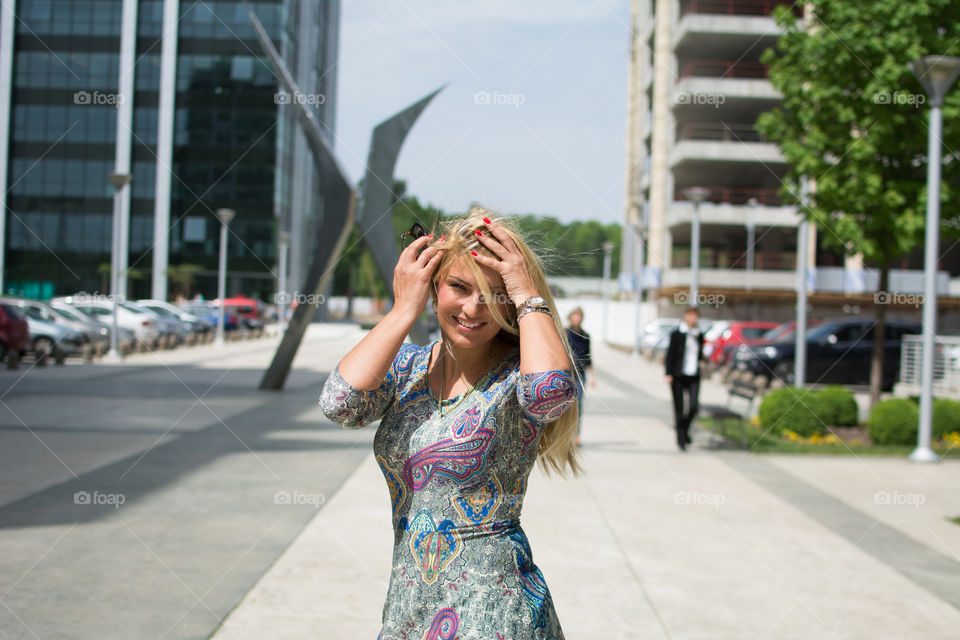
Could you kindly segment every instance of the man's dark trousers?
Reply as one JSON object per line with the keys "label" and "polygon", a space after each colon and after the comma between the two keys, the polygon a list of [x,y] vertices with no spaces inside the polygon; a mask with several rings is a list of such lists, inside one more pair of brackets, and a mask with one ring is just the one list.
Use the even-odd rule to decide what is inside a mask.
{"label": "man's dark trousers", "polygon": [[[671,384],[674,402],[675,418],[675,425],[678,445],[683,448],[691,442],[689,434],[690,426],[698,410],[698,401],[700,376],[674,375]],[[684,395],[685,391],[688,400],[684,403]],[[683,413],[685,404],[687,408],[687,414]]]}

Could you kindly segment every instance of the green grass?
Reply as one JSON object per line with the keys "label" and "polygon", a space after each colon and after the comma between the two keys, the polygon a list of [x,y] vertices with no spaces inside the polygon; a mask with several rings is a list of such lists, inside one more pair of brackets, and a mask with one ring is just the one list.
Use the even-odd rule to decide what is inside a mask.
{"label": "green grass", "polygon": [[[768,432],[748,422],[744,425],[746,438],[750,451],[759,453],[854,455],[907,456],[914,450],[916,446],[892,445],[881,446],[861,444],[814,444],[789,441],[772,432]],[[739,421],[732,419],[718,419],[705,417],[697,419],[698,424],[703,427],[739,443],[740,435]],[[937,455],[960,458],[960,448],[954,448],[948,451],[934,449]]]}

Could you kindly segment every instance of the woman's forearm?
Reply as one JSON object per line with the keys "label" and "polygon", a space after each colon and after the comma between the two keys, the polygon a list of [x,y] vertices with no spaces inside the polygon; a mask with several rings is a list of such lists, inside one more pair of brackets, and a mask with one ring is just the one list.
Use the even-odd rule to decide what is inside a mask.
{"label": "woman's forearm", "polygon": [[393,308],[339,363],[338,370],[341,376],[352,386],[361,390],[373,390],[381,385],[402,344],[416,320],[416,315]]}
{"label": "woman's forearm", "polygon": [[536,373],[553,370],[573,368],[551,316],[541,312],[532,312],[524,315],[519,322],[520,346],[520,374]]}

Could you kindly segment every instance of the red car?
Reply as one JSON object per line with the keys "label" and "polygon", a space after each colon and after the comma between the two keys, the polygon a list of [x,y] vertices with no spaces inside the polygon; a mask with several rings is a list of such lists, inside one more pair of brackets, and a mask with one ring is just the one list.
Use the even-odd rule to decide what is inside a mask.
{"label": "red car", "polygon": [[742,344],[748,346],[762,340],[765,333],[779,325],[775,322],[739,321],[729,323],[729,327],[714,341],[712,352],[710,356],[711,361],[721,366],[725,364],[736,347]]}
{"label": "red car", "polygon": [[21,355],[26,351],[30,340],[27,320],[22,310],[17,305],[2,303],[0,307],[0,359],[4,358],[11,351],[16,351]]}

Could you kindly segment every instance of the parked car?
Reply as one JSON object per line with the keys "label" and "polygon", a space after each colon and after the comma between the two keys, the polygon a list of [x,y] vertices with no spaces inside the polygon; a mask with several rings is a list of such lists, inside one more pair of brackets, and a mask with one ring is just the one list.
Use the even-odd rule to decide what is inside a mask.
{"label": "parked car", "polygon": [[0,301],[0,359],[5,358],[9,353],[14,352],[21,356],[30,348],[30,338],[27,320],[19,306]]}
{"label": "parked car", "polygon": [[[185,311],[200,318],[206,322],[210,323],[211,327],[215,329],[218,323],[219,309],[207,302],[195,302],[184,303],[181,308]],[[224,332],[235,331],[239,325],[239,320],[237,316],[229,313],[229,307],[226,308],[227,312],[224,319]]]}
{"label": "parked car", "polygon": [[[862,385],[869,383],[875,322],[868,318],[854,318],[825,322],[807,332],[806,377],[808,383]],[[792,384],[794,379],[795,341],[790,331],[775,341],[753,345],[737,353],[737,367],[754,373],[778,378],[787,384]],[[884,365],[882,385],[884,390],[892,389],[899,372],[901,339],[904,335],[921,333],[920,324],[891,320],[887,320],[884,347]]]}
{"label": "parked car", "polygon": [[190,329],[175,316],[171,314],[162,314],[141,305],[135,302],[127,301],[122,305],[132,313],[144,315],[152,319],[156,324],[160,332],[159,344],[162,346],[173,346],[185,342]]}
{"label": "parked car", "polygon": [[764,339],[764,335],[771,329],[775,328],[779,325],[774,322],[744,321],[727,322],[717,335],[713,327],[706,337],[708,341],[713,333],[715,338],[705,346],[705,353],[711,361],[718,365],[724,365],[738,346],[742,344],[748,345],[756,343]]}
{"label": "parked car", "polygon": [[109,334],[101,327],[87,322],[83,322],[71,317],[66,317],[51,306],[43,302],[29,299],[21,299],[21,306],[28,318],[59,324],[85,335],[85,343],[95,347],[105,344],[109,339]]}
{"label": "parked car", "polygon": [[19,307],[26,319],[30,336],[31,350],[35,355],[52,354],[59,351],[67,355],[79,354],[89,341],[88,337],[82,332],[68,326],[64,320],[58,320],[58,316],[46,305],[29,299],[8,297],[2,299],[3,304]]}
{"label": "parked car", "polygon": [[[160,330],[152,316],[147,316],[143,313],[132,311],[123,304],[117,304],[117,325],[133,331],[137,342],[151,348],[155,347],[160,336]],[[76,297],[66,296],[52,299],[51,303],[61,303],[68,304],[112,327],[113,303],[105,300],[95,299],[86,296]]]}
{"label": "parked car", "polygon": [[[94,317],[86,314],[74,307],[63,302],[51,301],[50,308],[62,317],[66,319],[74,320],[81,323],[89,325],[101,335],[108,345],[110,341],[110,335],[112,331],[112,326],[108,325]],[[135,334],[131,331],[121,326],[118,326],[117,348],[123,350],[134,347],[135,339]]]}
{"label": "parked car", "polygon": [[202,333],[207,333],[215,326],[206,319],[188,312],[180,307],[166,301],[150,299],[137,300],[137,304],[147,308],[156,313],[175,317],[188,326],[191,332]]}
{"label": "parked car", "polygon": [[651,322],[644,326],[643,331],[638,338],[638,347],[641,352],[649,352],[655,349],[656,345],[661,342],[664,336],[668,336],[680,323],[680,319],[676,318],[661,318]]}

